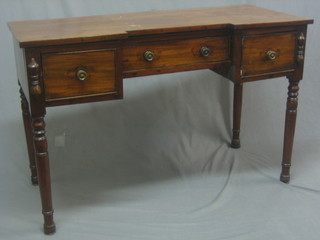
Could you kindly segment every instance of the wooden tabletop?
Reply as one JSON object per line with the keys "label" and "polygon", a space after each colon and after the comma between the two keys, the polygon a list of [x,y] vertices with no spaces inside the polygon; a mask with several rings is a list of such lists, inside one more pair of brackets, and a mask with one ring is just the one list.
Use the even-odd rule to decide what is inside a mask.
{"label": "wooden tabletop", "polygon": [[31,47],[72,43],[92,42],[125,38],[134,35],[138,35],[202,30],[207,29],[215,29],[227,27],[235,29],[242,29],[260,27],[268,27],[294,25],[313,23],[313,20],[282,13],[248,5],[242,5],[238,6],[197,8],[193,9],[170,10],[120,14],[71,18],[21,21],[7,23],[14,36],[22,47]]}

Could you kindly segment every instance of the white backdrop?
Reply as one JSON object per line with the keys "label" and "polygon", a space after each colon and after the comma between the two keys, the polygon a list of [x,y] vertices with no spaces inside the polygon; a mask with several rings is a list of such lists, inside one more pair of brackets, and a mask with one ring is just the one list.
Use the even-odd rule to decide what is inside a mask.
{"label": "white backdrop", "polygon": [[[38,188],[31,185],[21,113],[11,35],[6,25],[6,21],[94,15],[115,13],[241,4],[251,4],[314,19],[316,24],[309,26],[304,79],[300,85],[297,127],[293,155],[292,179],[289,185],[279,181],[287,82],[284,78],[256,82],[244,86],[243,114],[241,132],[242,148],[237,150],[229,148],[231,133],[231,123],[232,83],[208,70],[129,79],[124,80],[124,100],[67,106],[48,109],[46,118],[52,174],[53,198],[57,233],[49,239],[137,239],[160,240],[195,239],[204,240],[227,239],[291,239],[319,239],[320,231],[320,188],[319,159],[320,129],[319,120],[320,60],[319,41],[320,33],[319,20],[320,2],[315,0],[304,1],[296,0],[271,1],[243,0],[218,1],[154,0],[117,1],[104,0],[1,0],[0,5],[0,38],[1,46],[0,69],[1,76],[0,85],[0,239],[46,239],[42,232],[42,216]],[[57,146],[55,138],[65,136],[65,147]]]}

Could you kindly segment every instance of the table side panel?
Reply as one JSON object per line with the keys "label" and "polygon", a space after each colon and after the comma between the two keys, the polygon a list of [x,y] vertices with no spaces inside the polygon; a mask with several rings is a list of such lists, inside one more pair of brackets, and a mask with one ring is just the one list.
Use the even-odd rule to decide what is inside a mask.
{"label": "table side panel", "polygon": [[17,73],[17,77],[20,85],[28,102],[30,101],[29,92],[29,87],[27,75],[27,67],[25,53],[25,49],[19,47],[19,44],[17,40],[13,39],[14,48],[16,67]]}

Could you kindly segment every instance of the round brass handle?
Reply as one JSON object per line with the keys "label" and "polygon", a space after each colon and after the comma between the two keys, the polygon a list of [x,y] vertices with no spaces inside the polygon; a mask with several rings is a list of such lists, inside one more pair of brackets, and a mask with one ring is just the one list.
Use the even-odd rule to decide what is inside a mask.
{"label": "round brass handle", "polygon": [[77,71],[76,75],[78,80],[83,81],[87,79],[87,72],[81,69]]}
{"label": "round brass handle", "polygon": [[277,52],[275,51],[269,50],[269,52],[268,50],[266,54],[269,60],[275,60],[278,56]]}
{"label": "round brass handle", "polygon": [[148,50],[148,52],[147,50],[144,54],[144,59],[149,62],[153,61],[154,59],[154,53],[153,52]]}
{"label": "round brass handle", "polygon": [[201,47],[200,51],[202,56],[207,57],[211,54],[211,49],[205,46]]}

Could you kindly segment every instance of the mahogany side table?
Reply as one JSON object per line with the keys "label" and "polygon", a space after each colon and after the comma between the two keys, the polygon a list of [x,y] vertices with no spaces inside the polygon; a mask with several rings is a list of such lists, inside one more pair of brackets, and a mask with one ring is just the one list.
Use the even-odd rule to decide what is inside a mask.
{"label": "mahogany side table", "polygon": [[55,232],[53,214],[49,160],[44,118],[46,113],[46,107],[89,102],[119,99],[123,99],[123,78],[127,78],[200,69],[210,69],[230,79],[234,84],[233,132],[231,147],[240,148],[240,125],[243,83],[279,77],[287,77],[289,81],[283,147],[281,182],[289,182],[292,150],[297,112],[299,82],[302,78],[307,30],[307,25],[313,23],[313,19],[307,19],[247,5],[218,7],[108,15],[60,19],[23,21],[7,23],[13,35],[21,99],[21,103],[30,163],[32,184],[39,184],[44,220],[44,233],[49,234]]}

